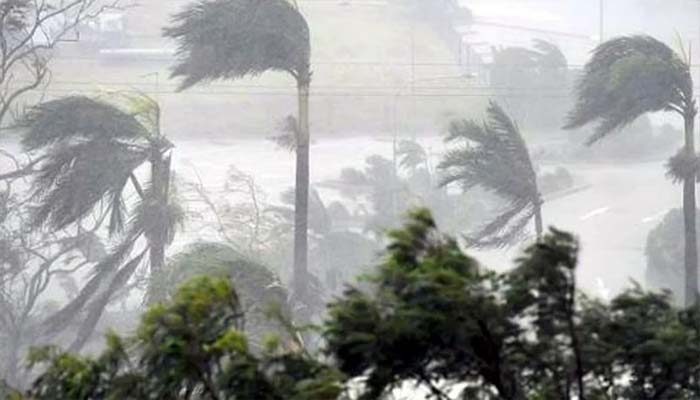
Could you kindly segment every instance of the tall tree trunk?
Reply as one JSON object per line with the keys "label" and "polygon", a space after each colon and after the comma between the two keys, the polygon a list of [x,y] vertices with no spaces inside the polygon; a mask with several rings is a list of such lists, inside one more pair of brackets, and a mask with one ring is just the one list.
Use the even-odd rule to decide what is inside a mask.
{"label": "tall tree trunk", "polygon": [[0,371],[0,378],[4,380],[7,383],[14,387],[21,387],[20,382],[18,382],[18,373],[22,368],[19,361],[19,354],[22,343],[22,326],[11,326],[9,330],[9,342],[5,352],[2,364],[4,371]]}
{"label": "tall tree trunk", "polygon": [[154,153],[151,159],[151,180],[153,199],[146,199],[146,201],[152,201],[155,203],[149,206],[157,213],[153,217],[157,218],[156,227],[152,232],[145,232],[149,247],[149,257],[150,273],[148,298],[147,302],[150,304],[164,299],[165,295],[164,288],[160,285],[165,263],[165,250],[167,243],[168,232],[167,231],[168,223],[167,219],[168,197],[170,174],[171,157],[164,158],[160,149],[157,149],[157,154]]}
{"label": "tall tree trunk", "polygon": [[298,78],[298,127],[297,132],[296,166],[294,232],[294,254],[293,277],[293,289],[296,299],[305,303],[308,301],[309,290],[308,267],[308,214],[309,176],[310,165],[309,158],[309,144],[310,140],[309,125],[309,98],[310,76],[306,74]]}
{"label": "tall tree trunk", "polygon": [[539,200],[536,204],[534,214],[535,224],[535,228],[537,240],[541,239],[543,234],[543,230],[542,207],[542,202],[543,201]]}
{"label": "tall tree trunk", "polygon": [[575,269],[570,269],[570,283],[567,295],[567,308],[566,313],[567,325],[571,342],[571,346],[574,356],[576,376],[576,381],[578,393],[577,400],[585,400],[585,388],[584,381],[585,373],[583,365],[583,357],[581,349],[581,343],[578,334],[578,328],[576,327],[575,318],[577,310],[576,305],[576,273]]}
{"label": "tall tree trunk", "polygon": [[[685,179],[683,183],[683,203],[685,243],[685,305],[689,307],[697,303],[698,279],[698,256],[696,222],[696,198],[695,187],[696,173],[693,176]],[[685,121],[685,150],[688,156],[695,156],[695,150],[694,129],[695,109],[694,104],[688,106],[684,117]]]}

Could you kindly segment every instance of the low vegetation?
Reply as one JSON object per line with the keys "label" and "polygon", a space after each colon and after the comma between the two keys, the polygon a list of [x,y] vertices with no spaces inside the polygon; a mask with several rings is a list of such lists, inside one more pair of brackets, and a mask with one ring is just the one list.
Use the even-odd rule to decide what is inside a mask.
{"label": "low vegetation", "polygon": [[501,274],[488,270],[462,251],[455,240],[440,233],[427,209],[414,210],[403,228],[391,232],[384,256],[362,288],[350,286],[329,308],[328,318],[317,329],[327,342],[319,354],[308,352],[298,340],[285,346],[278,336],[268,336],[262,349],[253,352],[244,333],[245,311],[230,279],[198,276],[181,285],[168,301],[154,305],[142,316],[137,332],[127,337],[109,334],[104,351],[96,357],[81,356],[50,347],[35,349],[29,359],[38,374],[27,394],[14,393],[14,399],[271,399],[326,400],[346,398],[381,399],[401,386],[416,385],[426,388],[434,399],[466,398],[481,399],[691,399],[700,397],[700,347],[700,308],[680,309],[670,305],[668,295],[646,292],[635,286],[606,303],[588,298],[576,290],[577,242],[573,235],[553,229],[525,251],[511,271]]}

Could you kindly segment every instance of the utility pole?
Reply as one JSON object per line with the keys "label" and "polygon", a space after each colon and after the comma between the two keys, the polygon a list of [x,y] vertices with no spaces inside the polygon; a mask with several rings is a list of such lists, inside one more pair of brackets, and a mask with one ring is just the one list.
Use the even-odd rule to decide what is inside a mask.
{"label": "utility pole", "polygon": [[416,108],[415,85],[414,83],[416,78],[415,74],[416,72],[416,59],[415,36],[415,19],[418,17],[414,13],[411,17],[410,33],[411,59],[411,115],[412,117],[409,121],[414,138],[416,134],[415,129],[416,118],[414,118],[417,112]]}
{"label": "utility pole", "polygon": [[603,43],[604,39],[604,0],[599,0],[599,43]]}

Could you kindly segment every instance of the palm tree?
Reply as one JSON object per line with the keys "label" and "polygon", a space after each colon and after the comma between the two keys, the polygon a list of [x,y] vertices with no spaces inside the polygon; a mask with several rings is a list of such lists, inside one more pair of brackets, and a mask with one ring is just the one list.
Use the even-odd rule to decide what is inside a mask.
{"label": "palm tree", "polygon": [[308,249],[307,229],[309,185],[309,93],[311,79],[310,60],[310,37],[308,25],[296,5],[286,0],[198,0],[173,17],[173,26],[164,29],[164,36],[177,40],[179,60],[172,72],[172,76],[184,78],[179,89],[183,90],[199,83],[221,79],[237,79],[247,76],[256,76],[268,71],[279,71],[289,73],[297,82],[298,104],[298,122],[296,156],[296,181],[293,291],[298,299],[305,299]]}
{"label": "palm tree", "polygon": [[[535,39],[530,47],[510,47],[493,49],[493,61],[489,66],[491,86],[500,94],[494,98],[501,103],[508,102],[510,116],[530,127],[546,132],[558,130],[564,117],[570,107],[565,100],[551,95],[553,91],[567,85],[568,77],[567,60],[564,54],[556,45],[546,41]],[[535,93],[533,96],[523,96],[523,93]]]}
{"label": "palm tree", "polygon": [[[119,240],[113,251],[96,264],[94,274],[74,300],[49,319],[46,325],[48,331],[60,331],[68,327],[77,315],[87,307],[87,315],[81,326],[73,348],[80,348],[92,333],[106,305],[117,291],[126,285],[148,254],[151,278],[148,293],[149,301],[162,299],[162,291],[156,283],[165,263],[165,247],[173,240],[176,224],[181,220],[182,212],[174,200],[170,169],[172,144],[160,133],[160,110],[156,102],[145,96],[122,95],[112,98],[125,104],[120,105],[99,99],[80,96],[65,97],[38,105],[27,114],[22,122],[28,129],[21,142],[27,152],[42,152],[45,157],[32,181],[32,197],[36,205],[31,222],[33,227],[61,230],[92,216],[107,222],[108,233]],[[150,178],[145,185],[136,177],[136,170],[145,163],[150,165]],[[125,196],[130,182],[138,196],[138,202],[129,211]],[[142,237],[148,245],[132,257],[132,251]]]}
{"label": "palm tree", "polygon": [[[355,277],[359,272],[371,259],[375,252],[374,242],[361,233],[355,232],[343,225],[350,217],[350,211],[339,202],[333,202],[329,204],[325,203],[317,190],[311,187],[309,199],[310,268],[309,279],[311,283],[309,290],[314,305],[323,305],[323,294],[331,294],[340,288],[343,281]],[[277,220],[277,226],[274,231],[277,237],[286,237],[291,230],[294,211],[293,207],[294,189],[283,192],[280,198],[282,205],[269,207],[267,211]],[[313,273],[314,270],[318,272],[322,271],[324,275],[323,280],[317,275]],[[321,312],[324,310],[320,309],[315,311]]]}
{"label": "palm tree", "polygon": [[577,102],[567,121],[566,129],[578,128],[595,121],[600,121],[587,143],[593,143],[629,124],[646,112],[669,111],[679,114],[685,122],[685,146],[669,163],[669,173],[675,180],[683,182],[683,201],[685,244],[685,304],[689,306],[697,302],[698,262],[696,218],[695,180],[697,176],[697,162],[694,139],[694,121],[697,109],[693,94],[693,84],[687,56],[678,54],[661,41],[648,36],[627,36],[609,40],[596,48],[590,61],[586,64],[583,75],[576,88]]}
{"label": "palm tree", "polygon": [[538,188],[536,173],[525,142],[516,123],[511,119],[497,103],[491,101],[487,110],[488,120],[481,123],[469,120],[455,121],[450,124],[447,142],[463,141],[463,146],[449,151],[439,165],[445,174],[441,182],[443,186],[453,183],[459,183],[466,190],[476,186],[480,186],[506,200],[507,208],[473,235],[467,236],[468,244],[479,247],[503,247],[513,243],[522,236],[526,224],[534,217],[537,239],[543,234],[542,209],[543,200]]}

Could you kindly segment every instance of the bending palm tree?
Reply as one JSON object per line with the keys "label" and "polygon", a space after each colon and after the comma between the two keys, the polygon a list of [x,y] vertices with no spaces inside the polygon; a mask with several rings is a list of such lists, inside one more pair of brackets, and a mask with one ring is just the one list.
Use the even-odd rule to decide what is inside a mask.
{"label": "bending palm tree", "polygon": [[178,40],[180,62],[174,67],[172,76],[184,78],[180,89],[185,89],[202,82],[220,79],[234,79],[262,74],[267,71],[280,71],[289,73],[296,80],[298,93],[298,132],[296,152],[296,179],[294,261],[294,279],[293,288],[297,298],[305,299],[308,245],[307,232],[309,181],[309,90],[311,78],[310,63],[310,39],[308,25],[296,6],[286,0],[199,0],[174,17],[172,26],[164,30],[165,36]]}
{"label": "bending palm tree", "polygon": [[460,148],[449,151],[438,167],[446,173],[440,185],[444,186],[454,182],[460,183],[465,190],[478,185],[494,193],[508,201],[507,209],[473,235],[466,237],[470,245],[481,247],[502,247],[513,243],[520,238],[527,223],[534,217],[536,233],[539,240],[543,232],[541,208],[543,201],[538,188],[536,174],[525,142],[516,123],[512,121],[499,105],[492,101],[487,109],[488,119],[482,124],[466,120],[452,122],[446,141],[451,142],[463,139],[464,145]]}
{"label": "bending palm tree", "polygon": [[[120,241],[111,253],[96,265],[94,274],[76,298],[47,321],[47,329],[54,332],[64,330],[87,305],[87,313],[73,347],[80,348],[89,337],[111,297],[126,284],[148,254],[152,280],[148,295],[150,300],[161,299],[161,291],[155,283],[164,265],[165,246],[173,240],[176,223],[181,220],[181,210],[172,200],[170,162],[172,145],[159,131],[160,112],[157,103],[146,97],[119,97],[128,102],[125,108],[96,99],[77,96],[46,102],[32,109],[23,122],[28,129],[21,142],[27,151],[42,151],[46,156],[33,180],[33,198],[37,204],[32,222],[33,226],[60,230],[94,214],[102,221],[107,220],[110,235],[120,234]],[[128,221],[124,196],[130,182],[140,198]],[[134,173],[136,169],[147,162],[151,166],[151,176],[147,185],[142,185]],[[148,245],[134,257],[129,258],[136,243],[143,236]]]}
{"label": "bending palm tree", "polygon": [[575,108],[570,114],[565,128],[570,129],[581,127],[595,121],[600,121],[589,141],[590,144],[627,125],[646,112],[671,111],[680,115],[685,121],[685,144],[683,149],[670,160],[670,174],[675,180],[683,181],[683,199],[685,242],[685,303],[689,306],[697,302],[698,258],[696,224],[695,180],[697,176],[697,159],[694,140],[694,120],[697,112],[689,63],[663,43],[649,36],[632,36],[613,39],[596,48],[590,61],[586,64],[583,76],[576,89],[578,98]]}

